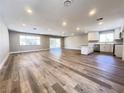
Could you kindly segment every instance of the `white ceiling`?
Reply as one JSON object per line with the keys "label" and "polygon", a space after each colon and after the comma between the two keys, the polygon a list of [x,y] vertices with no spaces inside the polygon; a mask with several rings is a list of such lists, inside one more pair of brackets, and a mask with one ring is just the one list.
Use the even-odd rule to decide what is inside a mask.
{"label": "white ceiling", "polygon": [[[6,23],[9,29],[10,29],[23,32],[28,32],[42,34],[61,35],[62,35],[63,32],[65,32],[65,35],[70,35],[73,33],[81,34],[81,33],[89,31],[100,31],[104,30],[111,29],[121,26],[124,22],[124,0],[73,0],[73,2],[71,6],[67,7],[64,6],[64,0],[0,0],[0,14]],[[98,22],[95,20],[100,17],[102,17],[104,18],[103,22],[105,22],[101,25],[98,25]],[[94,16],[90,16],[88,15],[90,10],[93,10],[91,9],[96,9],[97,11],[95,15]],[[25,10],[27,6],[28,7],[33,11],[32,15],[28,14]],[[67,22],[67,26],[63,27],[62,24],[63,20]],[[76,31],[76,27],[78,27],[82,30],[79,31]],[[36,29],[38,30],[33,30],[34,27],[38,28]],[[22,24],[26,24],[26,26],[22,26]]]}

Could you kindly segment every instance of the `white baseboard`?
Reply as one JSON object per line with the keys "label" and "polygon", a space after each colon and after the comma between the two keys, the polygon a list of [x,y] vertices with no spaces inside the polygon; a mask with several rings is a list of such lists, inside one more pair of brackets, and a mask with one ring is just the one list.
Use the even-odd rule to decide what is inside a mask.
{"label": "white baseboard", "polygon": [[13,54],[22,53],[35,52],[41,51],[44,50],[50,50],[48,49],[36,49],[38,50],[33,50],[21,51],[10,52],[10,54]]}
{"label": "white baseboard", "polygon": [[7,55],[3,60],[0,65],[0,70],[1,70],[3,66],[9,57],[9,52]]}

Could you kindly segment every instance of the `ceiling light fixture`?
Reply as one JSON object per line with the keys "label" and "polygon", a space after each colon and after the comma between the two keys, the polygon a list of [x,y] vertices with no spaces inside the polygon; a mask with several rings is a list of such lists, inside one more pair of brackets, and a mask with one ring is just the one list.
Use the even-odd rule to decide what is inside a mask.
{"label": "ceiling light fixture", "polygon": [[102,22],[97,23],[100,25],[101,25],[104,23]]}
{"label": "ceiling light fixture", "polygon": [[62,32],[62,34],[65,34],[65,32]]}
{"label": "ceiling light fixture", "polygon": [[71,5],[72,1],[73,0],[65,0],[64,2],[64,6],[68,6],[67,7]]}
{"label": "ceiling light fixture", "polygon": [[89,16],[92,16],[96,14],[96,9],[92,9],[89,13]]}
{"label": "ceiling light fixture", "polygon": [[31,9],[27,9],[27,12],[30,14],[32,14],[32,10]]}
{"label": "ceiling light fixture", "polygon": [[78,31],[81,29],[78,27],[75,29]]}
{"label": "ceiling light fixture", "polygon": [[48,28],[48,31],[50,31],[52,30]]}
{"label": "ceiling light fixture", "polygon": [[26,26],[26,24],[22,24],[22,26]]}
{"label": "ceiling light fixture", "polygon": [[68,24],[65,22],[66,21],[62,22],[62,26],[66,26]]}
{"label": "ceiling light fixture", "polygon": [[25,10],[27,13],[31,15],[33,12],[31,8],[30,7],[26,7]]}

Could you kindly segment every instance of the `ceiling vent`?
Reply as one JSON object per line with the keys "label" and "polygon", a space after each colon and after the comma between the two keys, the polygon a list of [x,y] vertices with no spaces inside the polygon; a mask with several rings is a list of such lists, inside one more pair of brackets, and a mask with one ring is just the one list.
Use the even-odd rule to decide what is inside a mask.
{"label": "ceiling vent", "polygon": [[101,18],[95,19],[98,21],[102,21],[103,20],[102,16]]}
{"label": "ceiling vent", "polygon": [[71,5],[72,4],[72,0],[65,0],[64,2],[64,6],[68,6],[67,7]]}

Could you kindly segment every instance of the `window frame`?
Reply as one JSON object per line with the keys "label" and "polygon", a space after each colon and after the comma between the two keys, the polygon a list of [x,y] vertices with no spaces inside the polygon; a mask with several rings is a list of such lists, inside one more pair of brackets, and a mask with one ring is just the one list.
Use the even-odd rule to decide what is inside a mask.
{"label": "window frame", "polygon": [[[113,43],[114,41],[114,31],[103,31],[105,32],[100,32],[99,35],[99,42],[102,43]],[[107,40],[103,41],[101,41],[101,35],[106,35],[107,38],[107,34],[112,34],[113,36],[112,40],[113,39],[112,41],[108,40],[107,42]]]}
{"label": "window frame", "polygon": [[[19,44],[20,46],[38,46],[41,45],[41,37],[40,36],[33,36],[33,35],[21,35],[19,36]],[[33,39],[35,42],[34,44],[32,43]],[[24,41],[21,41],[22,39],[24,39]],[[37,41],[37,40],[39,40]],[[24,44],[24,43],[26,43]],[[23,37],[23,38],[22,37]],[[27,42],[26,41],[27,41]],[[28,41],[29,41],[29,42]],[[28,43],[27,42],[28,42]],[[27,43],[27,44],[26,44]]]}

